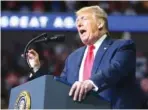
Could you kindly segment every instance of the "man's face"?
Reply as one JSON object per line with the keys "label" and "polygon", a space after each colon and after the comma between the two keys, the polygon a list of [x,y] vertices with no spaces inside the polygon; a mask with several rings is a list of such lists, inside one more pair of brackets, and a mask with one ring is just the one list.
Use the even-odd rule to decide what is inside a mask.
{"label": "man's face", "polygon": [[77,29],[79,33],[79,35],[83,43],[87,45],[93,44],[98,38],[99,31],[95,17],[94,18],[93,14],[85,12],[86,13],[81,14],[77,17],[76,22]]}

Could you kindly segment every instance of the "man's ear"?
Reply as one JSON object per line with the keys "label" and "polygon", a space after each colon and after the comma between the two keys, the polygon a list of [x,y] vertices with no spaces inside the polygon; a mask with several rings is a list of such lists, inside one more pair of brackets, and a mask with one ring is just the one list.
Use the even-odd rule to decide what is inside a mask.
{"label": "man's ear", "polygon": [[98,22],[98,26],[97,24],[99,30],[103,28],[104,24],[104,23],[103,19],[99,24]]}
{"label": "man's ear", "polygon": [[103,28],[104,24],[102,21],[99,25],[98,23],[98,28],[99,30]]}

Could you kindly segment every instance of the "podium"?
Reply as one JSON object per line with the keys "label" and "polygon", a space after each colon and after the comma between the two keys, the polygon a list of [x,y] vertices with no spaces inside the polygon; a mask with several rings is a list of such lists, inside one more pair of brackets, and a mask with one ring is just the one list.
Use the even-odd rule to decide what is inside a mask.
{"label": "podium", "polygon": [[110,103],[104,100],[96,94],[92,92],[92,93],[90,92],[86,97],[86,99],[81,102],[75,101],[72,100],[72,97],[68,96],[69,90],[70,90],[70,86],[58,80],[55,80],[53,76],[49,75],[45,75],[30,81],[29,81],[23,84],[12,89],[10,95],[9,105],[9,109],[18,109],[24,106],[24,108],[33,109],[110,109]]}

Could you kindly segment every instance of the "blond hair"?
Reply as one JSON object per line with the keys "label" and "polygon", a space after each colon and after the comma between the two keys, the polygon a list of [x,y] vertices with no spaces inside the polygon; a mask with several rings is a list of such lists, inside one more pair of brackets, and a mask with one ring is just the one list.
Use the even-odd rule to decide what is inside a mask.
{"label": "blond hair", "polygon": [[77,11],[76,14],[78,16],[82,14],[83,13],[87,13],[85,12],[90,13],[92,13],[95,17],[97,20],[103,19],[104,23],[104,25],[107,31],[108,31],[108,27],[107,14],[103,9],[98,6],[87,6],[89,7],[84,7]]}

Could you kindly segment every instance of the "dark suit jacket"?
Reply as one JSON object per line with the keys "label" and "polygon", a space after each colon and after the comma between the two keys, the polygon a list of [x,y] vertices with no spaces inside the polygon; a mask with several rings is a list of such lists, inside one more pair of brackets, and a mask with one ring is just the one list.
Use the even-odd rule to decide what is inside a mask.
{"label": "dark suit jacket", "polygon": [[[133,41],[131,40],[114,40],[109,37],[107,37],[103,42],[97,52],[92,70],[91,78],[90,79],[96,84],[99,89],[98,94],[106,100],[110,102],[112,106],[112,108],[141,108],[144,98],[140,89],[136,83],[135,73],[136,63],[136,54],[135,45]],[[78,49],[68,56],[67,61],[66,59],[65,67],[61,75],[61,78],[67,82],[71,84],[78,80],[79,74],[79,70],[86,46],[85,46]]]}
{"label": "dark suit jacket", "polygon": [[[102,97],[111,103],[112,108],[121,108],[128,109],[133,108],[131,109],[137,108],[137,109],[142,107],[142,103],[145,101],[142,93],[139,87],[136,83],[135,73],[136,63],[136,54],[135,45],[133,41],[131,40],[114,40],[109,37],[107,37],[103,42],[97,52],[92,70],[91,77],[90,79],[94,82],[99,89],[98,91],[98,95]],[[60,77],[60,79],[72,85],[74,82],[78,80],[79,74],[79,70],[86,46],[85,46],[76,50],[68,56],[65,63],[65,67]]]}

